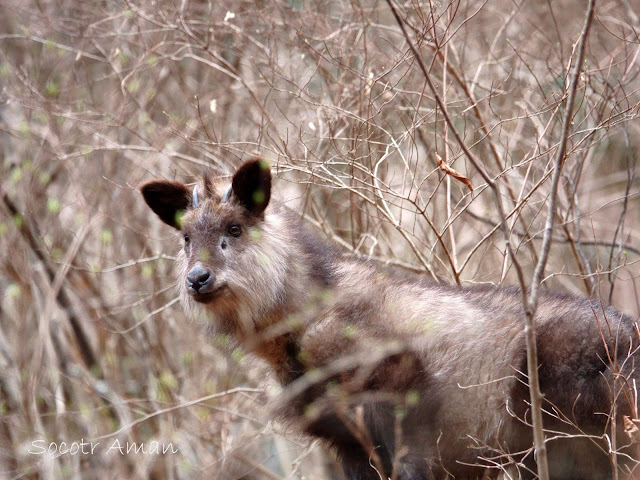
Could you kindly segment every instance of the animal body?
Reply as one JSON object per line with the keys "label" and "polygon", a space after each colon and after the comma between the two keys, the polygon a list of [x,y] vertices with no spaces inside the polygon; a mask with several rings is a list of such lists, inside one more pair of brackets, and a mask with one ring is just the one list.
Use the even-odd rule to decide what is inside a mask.
{"label": "animal body", "polygon": [[[184,242],[179,283],[185,308],[205,312],[212,329],[227,336],[268,362],[284,390],[277,409],[281,418],[312,436],[324,439],[340,460],[346,477],[353,480],[386,479],[412,480],[495,477],[505,468],[512,478],[535,477],[521,294],[517,288],[463,288],[430,283],[414,276],[381,268],[375,263],[344,255],[309,232],[297,217],[271,198],[271,174],[267,162],[255,158],[244,163],[230,181],[206,178],[194,187],[164,180],[147,182],[140,187],[145,200],[161,220],[181,232]],[[616,447],[618,463],[628,472],[634,467],[635,451],[624,431],[623,416],[637,418],[634,388],[638,373],[638,330],[632,319],[592,299],[548,292],[541,294],[536,320],[540,383],[544,398],[544,415],[551,479],[600,479],[613,477],[611,446]]]}

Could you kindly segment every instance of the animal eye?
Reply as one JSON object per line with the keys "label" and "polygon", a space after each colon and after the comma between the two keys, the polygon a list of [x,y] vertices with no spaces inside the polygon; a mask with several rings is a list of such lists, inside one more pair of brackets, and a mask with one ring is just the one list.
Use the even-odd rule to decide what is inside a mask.
{"label": "animal eye", "polygon": [[184,240],[185,244],[189,244],[190,240],[190,238],[188,234],[184,234]]}
{"label": "animal eye", "polygon": [[241,235],[242,231],[241,227],[238,225],[232,225],[228,228],[228,232],[231,236],[235,237],[239,237]]}

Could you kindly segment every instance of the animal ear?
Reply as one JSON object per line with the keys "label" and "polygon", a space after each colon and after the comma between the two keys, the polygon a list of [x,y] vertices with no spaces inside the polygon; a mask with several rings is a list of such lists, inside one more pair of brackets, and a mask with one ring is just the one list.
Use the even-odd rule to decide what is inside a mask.
{"label": "animal ear", "polygon": [[270,166],[265,160],[257,158],[253,158],[242,164],[233,176],[232,185],[232,189],[234,196],[241,205],[254,215],[259,215],[265,210],[270,200],[271,184],[271,179]]}
{"label": "animal ear", "polygon": [[181,228],[181,217],[190,205],[191,201],[189,195],[189,191],[185,185],[181,183],[162,180],[153,180],[142,184],[139,188],[147,204],[159,217],[163,222],[178,230]]}

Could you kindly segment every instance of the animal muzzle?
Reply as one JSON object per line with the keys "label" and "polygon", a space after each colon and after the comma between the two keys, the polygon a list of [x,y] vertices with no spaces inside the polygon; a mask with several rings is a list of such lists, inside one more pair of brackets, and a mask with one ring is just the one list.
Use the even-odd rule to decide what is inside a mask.
{"label": "animal muzzle", "polygon": [[187,274],[186,282],[188,293],[194,296],[209,293],[214,291],[215,277],[212,271],[201,265],[196,265]]}

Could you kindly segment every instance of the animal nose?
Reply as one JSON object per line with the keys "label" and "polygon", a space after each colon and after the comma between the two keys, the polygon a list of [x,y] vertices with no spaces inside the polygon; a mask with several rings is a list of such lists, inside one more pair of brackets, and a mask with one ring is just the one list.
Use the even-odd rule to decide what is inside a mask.
{"label": "animal nose", "polygon": [[209,270],[200,265],[197,265],[188,272],[186,282],[190,293],[207,293],[213,289],[213,275]]}

